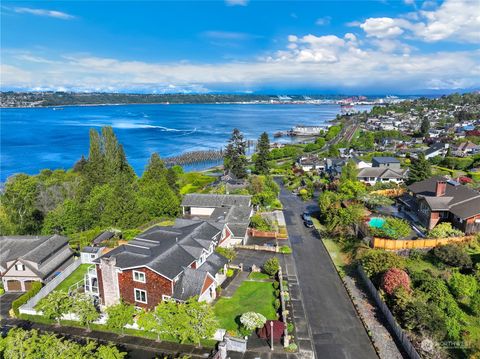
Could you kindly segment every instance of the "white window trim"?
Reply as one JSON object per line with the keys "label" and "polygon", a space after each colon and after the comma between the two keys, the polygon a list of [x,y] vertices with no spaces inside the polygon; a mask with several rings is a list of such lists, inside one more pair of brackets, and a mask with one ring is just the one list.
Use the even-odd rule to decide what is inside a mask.
{"label": "white window trim", "polygon": [[[134,270],[132,273],[133,279],[133,281],[141,283],[146,283],[146,276],[145,272],[137,271]],[[136,275],[137,273],[143,276],[143,280],[138,279],[138,281],[135,277],[135,273]]]}
{"label": "white window trim", "polygon": [[[25,271],[25,265],[21,263],[17,263],[16,265],[15,263],[15,270],[18,271]],[[20,267],[22,269],[17,269]]]}
{"label": "white window trim", "polygon": [[166,295],[162,295],[162,301],[169,300],[171,299],[171,296]]}
{"label": "white window trim", "polygon": [[[137,302],[147,304],[148,302],[147,291],[142,289],[134,288],[134,296],[135,302]],[[137,291],[140,292],[144,292],[145,294],[145,301],[139,300],[137,298]]]}

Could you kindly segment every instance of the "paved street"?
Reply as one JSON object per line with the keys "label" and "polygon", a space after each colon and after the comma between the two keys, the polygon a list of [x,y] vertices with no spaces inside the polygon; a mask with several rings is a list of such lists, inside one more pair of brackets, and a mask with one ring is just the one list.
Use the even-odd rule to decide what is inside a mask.
{"label": "paved street", "polygon": [[284,207],[284,211],[290,239],[293,249],[293,256],[296,268],[300,290],[304,301],[304,306],[317,359],[357,358],[362,359],[377,358],[376,353],[347,293],[317,232],[304,226],[301,217],[302,212],[307,208],[312,212],[319,209],[314,201],[304,202],[282,187],[280,199]]}

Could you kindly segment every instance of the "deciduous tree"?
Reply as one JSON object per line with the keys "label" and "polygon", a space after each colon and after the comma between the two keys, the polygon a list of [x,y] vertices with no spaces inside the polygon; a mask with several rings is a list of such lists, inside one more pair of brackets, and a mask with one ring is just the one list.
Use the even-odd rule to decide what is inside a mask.
{"label": "deciduous tree", "polygon": [[38,310],[41,311],[46,318],[51,319],[57,321],[57,324],[60,325],[60,320],[64,314],[66,314],[71,310],[72,306],[72,300],[68,293],[64,291],[54,291],[41,300],[38,304]]}
{"label": "deciduous tree", "polygon": [[106,324],[108,328],[118,330],[120,330],[122,335],[124,334],[124,327],[128,324],[133,324],[134,319],[135,309],[133,305],[126,303],[122,302],[120,303],[106,308],[106,312],[108,316]]}
{"label": "deciduous tree", "polygon": [[79,320],[82,325],[86,325],[88,330],[90,330],[91,323],[98,319],[100,315],[94,305],[92,297],[86,294],[78,293],[73,297],[71,309],[72,313],[76,314]]}

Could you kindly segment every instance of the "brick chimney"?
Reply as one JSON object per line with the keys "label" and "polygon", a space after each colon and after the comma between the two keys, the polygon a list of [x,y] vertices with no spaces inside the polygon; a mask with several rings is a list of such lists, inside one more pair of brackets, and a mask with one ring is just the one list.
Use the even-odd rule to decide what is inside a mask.
{"label": "brick chimney", "polygon": [[436,186],[436,191],[435,196],[438,197],[444,196],[446,191],[446,187],[447,185],[446,181],[437,181]]}

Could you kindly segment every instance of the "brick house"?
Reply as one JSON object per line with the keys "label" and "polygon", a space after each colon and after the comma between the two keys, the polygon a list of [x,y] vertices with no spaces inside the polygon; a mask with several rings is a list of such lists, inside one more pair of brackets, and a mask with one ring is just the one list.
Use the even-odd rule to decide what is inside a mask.
{"label": "brick house", "polygon": [[121,300],[136,306],[150,309],[154,307],[165,298],[171,298],[182,301],[194,296],[198,296],[200,301],[213,301],[216,296],[216,287],[225,279],[225,275],[227,259],[213,251],[222,239],[222,229],[205,221],[185,221],[179,220],[172,226],[163,227],[159,226],[154,226],[127,243],[116,248],[94,261],[96,266],[95,270],[89,271],[85,279],[86,287],[93,288],[99,288],[93,294],[98,296],[102,305],[107,306],[116,304]]}
{"label": "brick house", "polygon": [[38,281],[46,283],[54,277],[73,261],[73,252],[68,244],[68,238],[57,235],[49,236],[0,236],[0,274],[3,284],[4,289],[9,292],[24,292],[30,289],[33,282]]}
{"label": "brick house", "polygon": [[414,211],[424,226],[431,231],[438,223],[446,221],[451,222],[454,227],[462,231],[466,234],[471,234],[480,232],[480,192],[472,189],[446,177],[442,176],[436,176],[425,180],[414,183],[408,187],[411,197],[407,202],[411,210]]}

